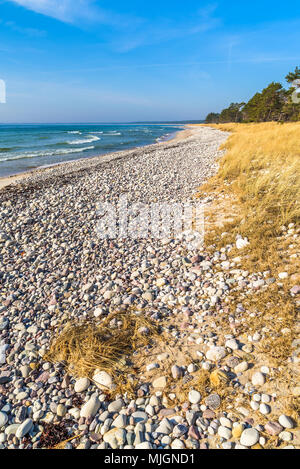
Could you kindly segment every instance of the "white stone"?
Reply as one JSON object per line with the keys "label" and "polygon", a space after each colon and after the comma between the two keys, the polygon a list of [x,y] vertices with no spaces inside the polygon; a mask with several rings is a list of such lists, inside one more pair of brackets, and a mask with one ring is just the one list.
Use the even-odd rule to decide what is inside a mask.
{"label": "white stone", "polygon": [[294,424],[293,420],[289,417],[283,414],[281,416],[280,414],[279,421],[280,425],[281,425],[285,428],[291,429],[294,428]]}
{"label": "white stone", "polygon": [[231,349],[232,350],[238,350],[239,346],[237,341],[234,339],[230,339],[226,341],[225,345],[226,347]]}
{"label": "white stone", "polygon": [[135,449],[153,449],[153,447],[151,443],[149,442],[144,442],[137,444],[135,447]]}
{"label": "white stone", "polygon": [[265,376],[260,372],[255,372],[252,377],[252,384],[255,386],[261,386],[265,384]]}
{"label": "white stone", "polygon": [[260,407],[258,402],[254,401],[251,401],[250,404],[251,408],[255,411],[257,411],[259,408]]}
{"label": "white stone", "polygon": [[98,396],[94,395],[92,395],[90,399],[83,405],[80,411],[80,417],[89,418],[94,417],[98,411],[100,407],[101,404],[98,398]]}
{"label": "white stone", "polygon": [[247,371],[249,365],[248,364],[246,361],[244,361],[240,363],[234,368],[235,373],[242,373],[246,371]]}
{"label": "white stone", "polygon": [[105,371],[103,371],[97,370],[93,377],[93,379],[98,387],[102,389],[112,389],[113,385],[113,381],[111,376]]}
{"label": "white stone", "polygon": [[127,420],[126,415],[123,414],[119,414],[117,418],[113,421],[112,425],[117,428],[125,428],[127,423]]}
{"label": "white stone", "polygon": [[262,403],[267,404],[271,402],[271,396],[267,394],[262,394],[261,399]]}
{"label": "white stone", "polygon": [[29,433],[33,426],[33,422],[32,419],[28,418],[19,426],[16,432],[16,437],[20,439],[24,437],[25,435]]}
{"label": "white stone", "polygon": [[294,440],[293,439],[293,435],[292,433],[287,431],[284,431],[279,434],[279,437],[281,440],[286,442]]}
{"label": "white stone", "polygon": [[232,428],[232,421],[229,419],[225,417],[221,417],[220,420],[221,426],[228,428]]}
{"label": "white stone", "polygon": [[236,245],[237,249],[242,249],[249,245],[249,242],[247,238],[245,238],[239,237],[236,241]]}
{"label": "white stone", "polygon": [[251,447],[258,443],[259,439],[259,432],[254,428],[248,428],[250,429],[245,429],[242,434],[240,440],[240,444],[247,447]]}
{"label": "white stone", "polygon": [[192,363],[192,364],[189,365],[187,369],[189,373],[193,373],[193,372],[197,371],[197,367],[196,365]]}
{"label": "white stone", "polygon": [[122,399],[118,399],[116,400],[111,402],[108,406],[108,412],[112,413],[116,413],[120,411],[122,408],[124,404],[123,400]]}
{"label": "white stone", "polygon": [[259,409],[262,414],[264,415],[268,415],[271,411],[271,407],[269,405],[265,404],[260,404],[260,405]]}
{"label": "white stone", "polygon": [[218,435],[223,438],[227,440],[231,438],[232,434],[232,433],[231,429],[224,426],[220,426],[218,429]]}
{"label": "white stone", "polygon": [[288,278],[288,273],[286,272],[280,272],[278,275],[278,276],[280,279],[284,279]]}
{"label": "white stone", "polygon": [[184,449],[185,447],[185,445],[183,441],[179,439],[176,439],[172,442],[171,447],[173,449]]}
{"label": "white stone", "polygon": [[159,368],[159,365],[156,363],[152,363],[146,366],[146,368],[147,371],[150,371],[154,369]]}
{"label": "white stone", "polygon": [[214,361],[218,361],[225,357],[227,353],[226,352],[225,348],[220,346],[212,346],[206,353],[206,358],[209,360]]}
{"label": "white stone", "polygon": [[74,389],[76,393],[80,393],[86,391],[90,385],[90,380],[87,378],[81,378],[77,380],[76,381],[74,388]]}
{"label": "white stone", "polygon": [[201,399],[201,395],[198,391],[194,390],[191,390],[189,393],[189,402],[193,404],[197,404],[199,403]]}

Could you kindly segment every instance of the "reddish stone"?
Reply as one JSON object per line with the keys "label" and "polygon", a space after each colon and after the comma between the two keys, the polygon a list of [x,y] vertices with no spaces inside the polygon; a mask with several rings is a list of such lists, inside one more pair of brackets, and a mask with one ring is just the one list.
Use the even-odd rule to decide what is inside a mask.
{"label": "reddish stone", "polygon": [[90,436],[91,441],[95,442],[96,443],[101,441],[102,437],[102,435],[100,434],[95,433],[91,433]]}
{"label": "reddish stone", "polygon": [[283,431],[283,427],[277,422],[272,421],[274,422],[269,422],[265,425],[265,429],[267,433],[273,436],[277,435]]}
{"label": "reddish stone", "polygon": [[190,403],[186,402],[182,404],[182,410],[185,411],[189,409],[190,405]]}
{"label": "reddish stone", "polygon": [[50,376],[49,372],[45,371],[41,373],[38,377],[36,381],[39,382],[46,383],[48,380]]}
{"label": "reddish stone", "polygon": [[160,410],[159,415],[161,417],[165,417],[173,415],[177,414],[176,413],[175,409],[167,409],[165,408]]}
{"label": "reddish stone", "polygon": [[192,425],[189,429],[188,436],[194,439],[199,440],[200,438],[200,437],[197,427],[193,426]]}
{"label": "reddish stone", "polygon": [[216,415],[215,412],[209,409],[208,409],[204,411],[203,414],[203,418],[210,419],[214,419]]}
{"label": "reddish stone", "polygon": [[291,288],[290,293],[294,295],[296,295],[300,294],[300,287],[299,285],[295,285],[295,286]]}

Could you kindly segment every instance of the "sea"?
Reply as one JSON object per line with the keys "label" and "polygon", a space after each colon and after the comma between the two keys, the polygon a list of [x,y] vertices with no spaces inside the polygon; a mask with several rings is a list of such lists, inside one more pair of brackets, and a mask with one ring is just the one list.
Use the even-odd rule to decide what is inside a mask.
{"label": "sea", "polygon": [[109,153],[143,146],[171,139],[174,134],[183,128],[184,124],[168,124],[164,123],[146,124],[141,123],[137,124],[66,124],[36,125],[26,124],[12,125],[0,124],[0,178],[32,170],[36,168],[45,167],[73,160],[103,155]]}

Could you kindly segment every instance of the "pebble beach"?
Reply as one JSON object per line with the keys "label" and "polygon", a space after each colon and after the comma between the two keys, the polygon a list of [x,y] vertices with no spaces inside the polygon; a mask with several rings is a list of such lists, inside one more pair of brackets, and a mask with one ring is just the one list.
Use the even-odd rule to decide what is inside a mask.
{"label": "pebble beach", "polygon": [[[200,186],[218,171],[218,160],[224,153],[219,149],[228,137],[228,133],[206,127],[194,127],[181,132],[171,141],[88,159],[74,161],[25,174],[0,190],[0,449],[33,449],[50,447],[62,442],[64,449],[232,449],[265,448],[276,439],[280,448],[299,448],[299,427],[295,417],[284,409],[284,392],[275,384],[278,373],[256,350],[263,340],[263,330],[241,336],[238,331],[239,318],[246,310],[241,303],[234,314],[230,314],[228,306],[232,292],[243,290],[249,295],[285,279],[285,271],[277,279],[267,272],[248,273],[243,267],[241,258],[229,255],[233,248],[243,249],[248,241],[238,238],[235,245],[229,244],[221,249],[187,249],[181,239],[100,239],[97,235],[97,202],[107,202],[117,205],[120,194],[127,193],[129,202],[187,202],[192,200]],[[106,392],[114,389],[114,374],[97,368],[91,376],[73,376],[63,364],[45,360],[51,342],[61,325],[71,321],[101,320],[116,310],[132,308],[155,324],[165,338],[163,344],[154,343],[137,352],[143,359],[134,396]],[[291,355],[289,365],[295,377],[298,366],[299,340],[293,343],[295,354]],[[200,373],[206,373],[210,380],[205,396],[195,383]],[[216,320],[221,316],[232,332],[225,334]],[[288,240],[297,234],[291,225],[282,233]],[[179,386],[186,390],[185,400],[179,402],[176,394]],[[231,389],[231,402],[222,397],[222,387]],[[293,298],[300,294],[300,287],[295,285],[289,293]],[[292,391],[296,398],[300,393],[296,379]],[[202,203],[209,204],[212,198],[206,197]],[[111,328],[119,328],[112,320]]]}

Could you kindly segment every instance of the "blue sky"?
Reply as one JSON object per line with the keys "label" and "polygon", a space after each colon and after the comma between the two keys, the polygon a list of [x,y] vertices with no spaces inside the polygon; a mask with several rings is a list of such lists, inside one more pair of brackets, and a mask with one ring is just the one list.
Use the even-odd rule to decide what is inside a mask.
{"label": "blue sky", "polygon": [[0,104],[0,122],[124,122],[128,121],[202,119],[211,111],[219,111],[233,101],[244,101],[273,80],[283,82],[287,72],[300,65],[300,4],[294,1],[256,0],[249,2],[219,0],[215,2],[190,0],[186,1],[171,0],[143,2],[139,0],[34,0],[0,0],[0,79],[5,80],[7,89],[7,104]]}

